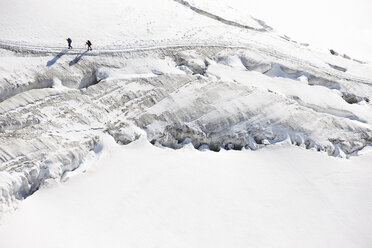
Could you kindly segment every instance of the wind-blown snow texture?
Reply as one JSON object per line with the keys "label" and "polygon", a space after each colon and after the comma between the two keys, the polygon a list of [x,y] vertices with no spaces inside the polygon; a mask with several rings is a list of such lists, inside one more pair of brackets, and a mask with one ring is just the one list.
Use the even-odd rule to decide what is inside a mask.
{"label": "wind-blown snow texture", "polygon": [[[372,65],[356,60],[314,50],[278,35],[265,23],[230,9],[226,11],[220,6],[209,5],[199,1],[167,0],[106,1],[103,7],[99,1],[0,1],[0,147],[0,212],[13,208],[16,201],[26,198],[48,180],[59,179],[67,172],[78,168],[88,153],[96,147],[103,132],[110,134],[118,142],[127,144],[137,139],[144,130],[150,143],[178,149],[191,142],[195,148],[217,150],[223,149],[257,149],[271,144],[284,143],[327,153],[332,156],[347,157],[354,155],[372,143]],[[68,50],[61,47],[67,35],[72,38],[74,49]],[[93,43],[93,52],[86,52],[82,46],[88,37]],[[64,17],[65,13],[71,13],[69,18]]]}

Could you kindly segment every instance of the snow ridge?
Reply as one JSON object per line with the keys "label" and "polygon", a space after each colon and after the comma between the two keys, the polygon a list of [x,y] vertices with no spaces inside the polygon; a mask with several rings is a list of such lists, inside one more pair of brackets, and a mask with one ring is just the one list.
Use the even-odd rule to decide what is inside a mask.
{"label": "snow ridge", "polygon": [[227,25],[245,29],[257,31],[262,32],[270,31],[273,29],[270,27],[262,21],[257,19],[253,19],[259,24],[263,27],[261,28],[256,28],[246,25],[239,23],[234,21],[228,20],[222,17],[206,11],[202,9],[196,7],[192,5],[188,2],[184,0],[174,0],[174,1],[183,5],[189,8],[195,12],[206,17],[216,20],[222,23]]}

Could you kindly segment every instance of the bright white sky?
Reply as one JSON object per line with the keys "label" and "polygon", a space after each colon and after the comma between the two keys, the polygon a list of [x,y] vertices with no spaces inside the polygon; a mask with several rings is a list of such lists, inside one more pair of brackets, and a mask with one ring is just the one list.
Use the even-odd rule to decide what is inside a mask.
{"label": "bright white sky", "polygon": [[309,1],[293,0],[229,0],[229,4],[241,10],[241,6],[245,7],[248,13],[259,19],[261,19],[281,33],[283,33],[300,42],[305,42],[317,47],[328,48],[333,48],[341,53],[345,53],[356,58],[372,61],[372,0],[313,0]]}

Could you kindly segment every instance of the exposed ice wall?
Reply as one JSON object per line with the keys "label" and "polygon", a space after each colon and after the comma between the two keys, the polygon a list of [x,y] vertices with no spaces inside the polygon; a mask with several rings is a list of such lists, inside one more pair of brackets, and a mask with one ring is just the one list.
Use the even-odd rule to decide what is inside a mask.
{"label": "exposed ice wall", "polygon": [[[12,207],[12,203],[33,193],[45,180],[61,178],[64,173],[75,169],[99,141],[99,133],[106,132],[125,145],[138,138],[140,134],[139,129],[146,131],[148,140],[154,144],[177,148],[191,142],[195,148],[217,150],[224,149],[258,149],[263,146],[284,142],[317,151],[325,151],[334,156],[342,156],[354,154],[367,145],[372,145],[371,114],[372,82],[355,73],[335,69],[322,62],[318,64],[300,59],[289,59],[267,51],[235,48],[201,47],[182,47],[138,52],[123,52],[114,56],[85,56],[72,65],[68,64],[77,59],[75,55],[64,55],[56,65],[36,70],[32,67],[23,69],[23,74],[12,74],[15,91],[10,87],[0,103],[0,167],[1,187],[0,205],[3,210]],[[341,66],[350,69],[363,65],[350,61]],[[1,85],[12,82],[5,73],[0,80]],[[31,79],[23,88],[17,84],[27,77]],[[355,96],[358,101],[348,101],[347,95]]]}

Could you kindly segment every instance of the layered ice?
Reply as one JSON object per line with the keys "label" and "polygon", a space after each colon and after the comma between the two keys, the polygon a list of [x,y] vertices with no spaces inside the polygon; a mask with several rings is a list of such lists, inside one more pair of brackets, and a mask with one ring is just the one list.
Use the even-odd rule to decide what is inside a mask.
{"label": "layered ice", "polygon": [[[370,101],[372,97],[372,66],[308,48],[279,36],[261,21],[240,15],[234,10],[221,8],[197,1],[117,1],[111,0],[102,7],[100,2],[70,1],[61,3],[56,1],[33,1],[32,5],[47,9],[37,16],[38,8],[30,8],[28,1],[11,2],[1,1],[11,8],[5,13],[1,6],[0,25],[0,102],[0,212],[14,207],[14,202],[23,199],[51,180],[60,180],[65,174],[78,168],[90,151],[99,148],[101,133],[108,133],[119,143],[128,144],[142,136],[155,145],[179,149],[191,143],[195,149],[226,150],[258,149],[279,143],[298,146],[338,157],[351,157],[372,144],[372,110]],[[67,34],[73,37],[73,50],[67,50],[61,46]],[[87,52],[81,46],[87,38],[93,41],[93,51]],[[86,4],[99,13],[84,11],[76,13],[76,9],[84,9]],[[65,22],[65,12],[77,15]],[[77,25],[76,16],[90,24]],[[88,26],[95,26],[93,32]]]}

